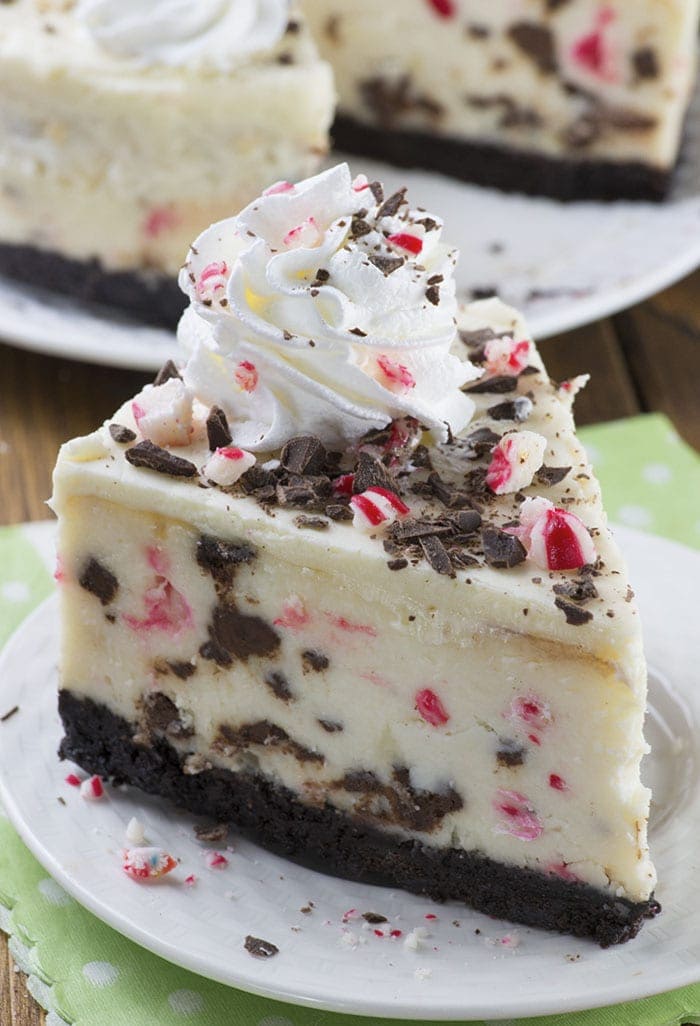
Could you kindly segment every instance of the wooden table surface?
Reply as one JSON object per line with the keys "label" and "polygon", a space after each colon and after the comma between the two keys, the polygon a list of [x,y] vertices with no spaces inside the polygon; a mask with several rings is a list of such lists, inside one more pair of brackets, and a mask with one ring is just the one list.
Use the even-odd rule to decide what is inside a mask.
{"label": "wooden table surface", "polygon": [[[685,439],[700,451],[700,271],[654,298],[616,316],[539,344],[551,377],[561,379],[589,370],[592,382],[576,400],[577,421],[581,425],[615,419],[649,411],[665,412]],[[46,357],[0,344],[0,523],[41,519],[49,515],[44,503],[50,492],[50,476],[60,442],[90,432],[153,376]],[[27,994],[22,975],[15,972],[4,936],[0,932],[0,1026],[37,1026],[44,1023],[43,1013]]]}

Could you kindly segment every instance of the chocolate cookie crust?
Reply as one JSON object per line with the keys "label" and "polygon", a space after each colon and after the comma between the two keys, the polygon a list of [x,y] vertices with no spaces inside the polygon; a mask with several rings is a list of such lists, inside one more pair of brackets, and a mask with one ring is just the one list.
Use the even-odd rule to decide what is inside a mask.
{"label": "chocolate cookie crust", "polygon": [[402,167],[419,167],[437,171],[462,180],[508,192],[519,192],[531,195],[544,195],[561,200],[596,200],[611,201],[622,199],[659,202],[665,198],[670,188],[672,173],[638,162],[610,162],[588,159],[577,160],[557,159],[534,153],[508,149],[485,142],[474,142],[415,131],[390,131],[361,123],[351,118],[341,116],[336,119],[332,132],[336,147],[345,151],[388,161]]}
{"label": "chocolate cookie crust", "polygon": [[288,790],[273,784],[262,775],[212,768],[193,775],[182,772],[183,758],[164,737],[154,737],[151,745],[134,742],[137,727],[98,704],[64,690],[59,693],[59,709],[66,732],[58,752],[88,770],[171,800],[175,805],[218,822],[230,822],[244,834],[279,855],[322,872],[383,886],[398,887],[439,900],[459,900],[488,915],[595,939],[603,948],[635,937],[644,920],[659,911],[654,900],[634,904],[625,899],[616,899],[590,886],[499,863],[472,851],[433,848],[414,840],[401,840],[330,806],[307,806]]}
{"label": "chocolate cookie crust", "polygon": [[67,257],[57,252],[26,245],[0,244],[0,273],[21,282],[49,289],[54,292],[86,302],[117,309],[144,324],[174,329],[188,302],[175,279],[157,272],[109,271],[96,259],[81,261]]}

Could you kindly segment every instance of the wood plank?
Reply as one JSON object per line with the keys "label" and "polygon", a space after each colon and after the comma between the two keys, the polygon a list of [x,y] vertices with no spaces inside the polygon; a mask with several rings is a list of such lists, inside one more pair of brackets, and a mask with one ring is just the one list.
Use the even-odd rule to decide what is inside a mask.
{"label": "wood plank", "polygon": [[45,518],[50,515],[44,503],[51,492],[51,475],[59,445],[67,439],[91,431],[148,381],[152,379],[152,375],[68,361],[0,345],[0,524]]}
{"label": "wood plank", "polygon": [[579,426],[631,416],[641,411],[641,407],[635,386],[611,321],[605,320],[538,343],[541,354],[551,377],[558,381],[583,373],[590,373],[591,381],[577,397],[575,405],[576,421]]}
{"label": "wood plank", "polygon": [[29,994],[26,987],[26,977],[15,969],[14,963],[9,952],[6,936],[0,931],[0,1026],[45,1026],[45,1013]]}
{"label": "wood plank", "polygon": [[681,435],[691,444],[700,450],[700,273],[696,273],[650,300],[615,317],[615,325],[637,393],[644,409],[663,411],[670,417]]}

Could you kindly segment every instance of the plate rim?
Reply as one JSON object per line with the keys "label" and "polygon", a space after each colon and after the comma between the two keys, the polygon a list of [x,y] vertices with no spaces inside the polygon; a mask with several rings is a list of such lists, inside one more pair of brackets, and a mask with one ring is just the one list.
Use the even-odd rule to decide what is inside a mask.
{"label": "plate rim", "polygon": [[[270,999],[320,1010],[385,1019],[451,1021],[500,1019],[506,1017],[526,1018],[554,1014],[564,1014],[610,1006],[649,997],[700,981],[700,966],[678,965],[666,972],[661,991],[658,984],[645,979],[648,974],[622,979],[615,985],[609,985],[604,996],[591,997],[590,993],[568,1000],[560,994],[549,1000],[539,999],[537,1004],[523,1009],[516,1006],[512,998],[507,1005],[477,1004],[473,994],[461,994],[461,1005],[453,998],[443,998],[438,1005],[432,1004],[430,991],[426,989],[426,1002],[419,1007],[392,1003],[385,997],[378,1004],[360,995],[349,999],[325,996],[320,989],[315,995],[292,985],[277,985],[237,970],[223,976],[195,953],[184,957],[175,945],[137,925],[82,885],[79,877],[63,867],[35,834],[24,818],[0,766],[0,798],[8,818],[26,846],[46,871],[81,905],[117,932],[169,962],[205,978],[227,986]],[[47,622],[47,612],[58,606],[58,597],[55,591],[40,603],[16,629],[0,651],[0,691],[3,685],[2,669],[12,651],[35,626],[35,622]],[[649,540],[673,553],[677,559],[700,564],[700,552],[678,542],[619,525],[611,525],[625,547],[624,535],[648,546]],[[470,1000],[469,1008],[464,1007],[465,995]]]}

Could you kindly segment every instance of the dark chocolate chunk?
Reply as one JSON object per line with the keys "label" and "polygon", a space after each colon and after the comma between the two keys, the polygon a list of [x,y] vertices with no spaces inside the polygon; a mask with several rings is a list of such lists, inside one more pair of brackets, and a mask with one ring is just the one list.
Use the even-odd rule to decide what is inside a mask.
{"label": "dark chocolate chunk", "polygon": [[652,47],[646,46],[638,49],[632,54],[632,62],[634,71],[637,79],[654,79],[658,77],[660,72],[658,59],[656,51]]}
{"label": "dark chocolate chunk", "polygon": [[223,603],[215,607],[212,626],[210,628],[212,639],[220,648],[244,661],[253,656],[272,656],[280,646],[280,636],[263,618],[241,614],[236,607],[227,603]]}
{"label": "dark chocolate chunk", "polygon": [[555,606],[564,612],[568,624],[578,626],[590,621],[594,617],[591,612],[562,598],[558,597],[555,601]]}
{"label": "dark chocolate chunk", "polygon": [[523,764],[526,753],[525,748],[517,741],[513,739],[500,737],[499,740],[499,747],[496,753],[496,758],[498,765],[511,768],[519,766]]}
{"label": "dark chocolate chunk", "polygon": [[317,721],[319,724],[326,732],[331,733],[341,732],[345,729],[342,724],[335,721],[324,719],[318,719]]}
{"label": "dark chocolate chunk", "polygon": [[518,396],[517,398],[497,404],[487,409],[487,413],[493,420],[512,420],[518,422],[523,422],[529,417],[532,410],[532,401],[526,396]]}
{"label": "dark chocolate chunk", "polygon": [[434,535],[419,538],[419,542],[424,555],[431,566],[437,573],[453,577],[455,576],[454,568],[448,552],[438,537]]}
{"label": "dark chocolate chunk", "polygon": [[552,32],[546,25],[524,21],[513,24],[508,31],[508,36],[519,49],[532,59],[540,71],[544,74],[550,74],[557,71],[556,49]]}
{"label": "dark chocolate chunk", "polygon": [[392,571],[398,571],[407,567],[408,565],[408,559],[401,557],[387,561],[387,567]]}
{"label": "dark chocolate chunk", "polygon": [[382,463],[366,452],[360,452],[354,471],[353,488],[353,494],[359,494],[372,487],[379,487],[396,493],[397,489],[396,483]]}
{"label": "dark chocolate chunk", "polygon": [[451,534],[451,528],[448,522],[444,521],[438,522],[431,520],[414,519],[409,517],[401,521],[394,522],[389,529],[391,538],[396,542],[402,543],[416,541],[423,537],[427,537],[441,534],[446,535]]}
{"label": "dark chocolate chunk", "polygon": [[302,664],[305,673],[312,671],[317,672],[321,672],[326,669],[330,664],[329,658],[322,653],[311,649],[309,649],[302,652]]}
{"label": "dark chocolate chunk", "polygon": [[510,337],[510,333],[496,333],[489,327],[471,331],[459,329],[458,334],[461,341],[470,349],[482,349],[487,342],[497,338],[506,337]]}
{"label": "dark chocolate chunk", "polygon": [[495,376],[481,378],[474,382],[463,387],[461,391],[471,394],[502,394],[514,391],[517,386],[518,380],[517,376],[509,375],[493,375]]}
{"label": "dark chocolate chunk", "polygon": [[171,672],[177,677],[182,680],[188,679],[196,672],[196,667],[192,662],[186,661],[168,661],[167,665]]}
{"label": "dark chocolate chunk", "polygon": [[496,568],[511,568],[523,562],[526,557],[526,550],[518,538],[513,535],[493,527],[485,527],[482,531],[482,541],[486,563]]}
{"label": "dark chocolate chunk", "polygon": [[457,568],[464,569],[480,565],[479,560],[467,553],[457,549],[450,549],[449,552],[453,565]]}
{"label": "dark chocolate chunk", "polygon": [[541,483],[548,486],[552,486],[561,482],[567,475],[571,471],[572,467],[556,467],[543,465],[536,473],[536,479]]}
{"label": "dark chocolate chunk", "polygon": [[106,567],[92,556],[84,566],[77,581],[81,587],[97,597],[103,606],[109,605],[116,596],[119,586],[117,577]]}
{"label": "dark chocolate chunk", "polygon": [[109,426],[109,433],[114,441],[121,444],[125,444],[134,441],[137,437],[135,432],[124,425],[116,423],[111,423]]}
{"label": "dark chocolate chunk", "polygon": [[314,503],[318,500],[318,496],[313,486],[309,483],[288,485],[282,484],[277,484],[275,490],[275,496],[278,503],[282,506],[303,507]]}
{"label": "dark chocolate chunk", "polygon": [[381,271],[386,277],[401,267],[404,262],[404,258],[397,256],[386,256],[379,254],[369,254],[369,261]]}
{"label": "dark chocolate chunk", "polygon": [[353,516],[352,512],[349,506],[336,503],[326,505],[324,513],[331,519],[337,521],[352,520]]}
{"label": "dark chocolate chunk", "polygon": [[258,495],[260,491],[272,486],[274,494],[274,485],[276,481],[276,477],[274,472],[267,470],[256,464],[251,467],[240,477],[239,482],[245,493]]}
{"label": "dark chocolate chunk", "polygon": [[190,738],[194,733],[193,726],[185,724],[175,703],[164,693],[151,691],[144,694],[142,698],[142,706],[146,725],[149,730],[163,732],[172,737],[179,738]]}
{"label": "dark chocolate chunk", "polygon": [[304,435],[291,438],[283,447],[280,460],[283,468],[292,474],[303,475],[322,475],[327,455],[325,447],[317,437],[312,435]]}
{"label": "dark chocolate chunk", "polygon": [[354,239],[356,239],[370,233],[372,229],[369,223],[363,218],[356,216],[354,216],[351,223],[351,234]]}
{"label": "dark chocolate chunk", "polygon": [[227,838],[229,831],[229,825],[225,823],[218,823],[220,824],[208,825],[199,824],[194,826],[194,832],[197,840],[205,842],[215,843],[219,843]]}
{"label": "dark chocolate chunk", "polygon": [[588,601],[594,598],[598,597],[598,592],[590,576],[583,576],[560,583],[556,584],[553,587],[554,593],[579,603]]}
{"label": "dark chocolate chunk", "polygon": [[294,693],[286,677],[280,671],[271,671],[266,674],[264,679],[266,684],[271,690],[276,697],[283,701],[288,702],[295,699]]}
{"label": "dark chocolate chunk", "polygon": [[125,458],[133,466],[152,470],[159,473],[177,477],[193,477],[197,475],[197,468],[192,462],[177,456],[158,446],[149,440],[145,440],[128,449],[125,453]]}
{"label": "dark chocolate chunk", "polygon": [[250,562],[256,558],[256,551],[246,543],[237,543],[216,538],[212,536],[202,535],[198,540],[196,550],[196,559],[199,566],[210,574],[218,584],[227,587],[231,585],[237,567]]}
{"label": "dark chocolate chunk", "polygon": [[323,530],[327,529],[330,525],[328,520],[318,516],[311,516],[300,514],[294,518],[294,524],[300,529]]}
{"label": "dark chocolate chunk", "polygon": [[475,430],[468,435],[465,440],[468,446],[468,449],[466,454],[468,459],[478,459],[491,454],[494,447],[501,439],[501,435],[493,431],[490,428],[484,427]]}
{"label": "dark chocolate chunk", "polygon": [[475,510],[464,510],[450,515],[449,521],[454,524],[455,529],[459,534],[466,535],[476,532],[481,527],[482,519],[480,513]]}
{"label": "dark chocolate chunk", "polygon": [[378,209],[376,215],[378,219],[387,216],[394,216],[398,211],[401,205],[406,202],[405,195],[408,188],[404,187],[395,192],[384,201]]}
{"label": "dark chocolate chunk", "polygon": [[207,417],[206,426],[209,447],[210,451],[230,445],[232,441],[232,438],[225,412],[219,406],[212,406]]}
{"label": "dark chocolate chunk", "polygon": [[431,472],[428,477],[428,483],[434,495],[450,509],[467,509],[471,507],[471,501],[469,496],[466,492],[448,485],[445,483],[437,472]]}
{"label": "dark chocolate chunk", "polygon": [[429,302],[433,305],[438,305],[440,300],[440,293],[439,286],[435,285],[431,285],[426,290],[425,295]]}
{"label": "dark chocolate chunk", "polygon": [[174,378],[181,379],[181,375],[177,367],[173,361],[169,359],[161,368],[157,374],[153,383],[155,386],[159,386]]}
{"label": "dark chocolate chunk", "polygon": [[382,183],[378,181],[374,181],[369,183],[368,187],[372,193],[376,203],[381,204],[384,198],[384,193]]}
{"label": "dark chocolate chunk", "polygon": [[362,914],[362,918],[368,923],[373,925],[377,925],[388,922],[388,920],[386,916],[373,912],[366,912]]}
{"label": "dark chocolate chunk", "polygon": [[253,956],[259,958],[267,958],[272,957],[279,952],[279,948],[270,942],[263,939],[249,935],[245,937],[244,948]]}

